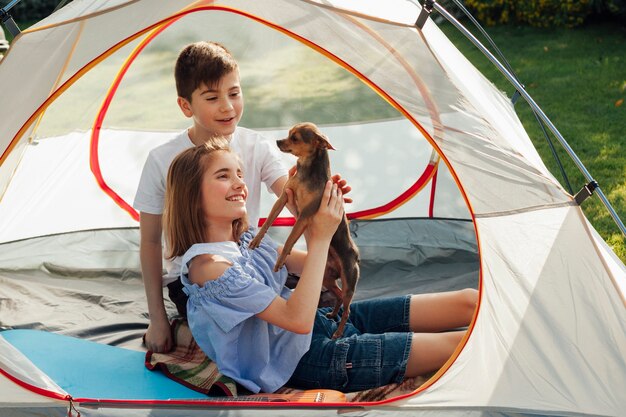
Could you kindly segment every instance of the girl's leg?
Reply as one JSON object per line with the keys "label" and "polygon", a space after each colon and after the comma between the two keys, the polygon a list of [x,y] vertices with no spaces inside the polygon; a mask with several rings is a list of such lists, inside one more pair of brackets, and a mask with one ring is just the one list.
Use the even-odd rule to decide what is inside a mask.
{"label": "girl's leg", "polygon": [[410,328],[412,332],[437,332],[464,327],[468,326],[474,313],[478,299],[478,292],[473,289],[464,289],[462,290],[437,293],[413,295],[411,298],[409,321]]}
{"label": "girl's leg", "polygon": [[405,378],[420,376],[438,370],[450,357],[458,345],[466,331],[453,331],[442,333],[415,333],[413,336],[409,356],[405,373]]}
{"label": "girl's leg", "polygon": [[409,315],[409,323],[411,331],[415,332],[413,336],[405,376],[412,377],[429,373],[437,370],[451,357],[466,331],[445,331],[452,329],[461,328],[469,325],[475,310],[478,299],[478,291],[471,289],[439,293],[414,295],[411,299]]}

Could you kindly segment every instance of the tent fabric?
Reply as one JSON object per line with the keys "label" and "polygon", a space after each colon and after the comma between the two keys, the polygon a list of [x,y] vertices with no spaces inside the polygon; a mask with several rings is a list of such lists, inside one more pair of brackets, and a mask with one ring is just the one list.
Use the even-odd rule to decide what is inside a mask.
{"label": "tent fabric", "polygon": [[[1,327],[7,328],[47,330],[131,349],[142,350],[141,338],[148,324],[144,292],[140,271],[138,248],[138,229],[117,231],[84,232],[60,236],[47,242],[49,249],[41,242],[37,250],[44,255],[59,249],[58,257],[51,256],[37,268],[18,268],[23,258],[0,260],[4,266],[14,262],[13,267],[0,269],[0,300],[14,300],[2,304]],[[392,296],[415,292],[428,292],[477,286],[478,262],[473,228],[470,221],[434,221],[421,219],[353,221],[354,239],[362,251],[362,276],[354,300],[366,299],[375,296]],[[117,248],[125,240],[136,243],[124,248],[129,263],[125,269],[108,262],[111,248]],[[290,230],[283,228],[271,228],[270,233],[276,241],[283,241]],[[82,254],[74,249],[79,245],[68,244],[72,237],[81,242],[92,242],[94,246],[87,246]],[[170,315],[175,315],[176,309],[166,296],[166,306]],[[11,249],[9,244],[9,253],[23,252],[29,250],[23,246]],[[388,245],[383,239],[391,240],[397,237],[393,246]],[[87,251],[101,256],[84,256]],[[429,235],[438,236],[430,240]],[[101,263],[94,263],[97,257]]]}
{"label": "tent fabric", "polygon": [[[223,2],[224,6],[232,6],[233,10],[245,10],[252,15],[286,29],[316,45],[320,45],[337,59],[342,60],[383,90],[424,127],[432,126],[430,134],[436,129],[445,129],[445,135],[437,139],[445,157],[456,162],[461,156],[464,162],[455,164],[457,175],[461,179],[475,212],[502,211],[526,205],[543,205],[547,201],[537,199],[544,196],[549,202],[564,202],[569,198],[551,177],[544,178],[546,167],[535,168],[522,158],[518,158],[511,145],[505,143],[511,131],[520,131],[521,125],[509,125],[507,130],[496,131],[497,125],[489,125],[475,109],[494,105],[510,114],[512,105],[501,102],[481,103],[479,96],[475,107],[442,73],[430,50],[439,46],[424,44],[418,36],[408,36],[409,29],[371,21],[317,7],[311,3],[275,2],[258,1],[253,3]],[[155,24],[166,17],[176,2],[169,2],[163,10],[155,8],[149,12],[134,12],[133,8],[140,7],[140,2],[130,2],[126,6],[105,14],[97,14],[86,23],[65,24],[51,29],[52,33],[76,31],[63,42],[58,39],[58,47],[49,59],[56,55],[70,58],[56,59],[65,66],[55,69],[55,65],[40,65],[49,74],[57,74],[62,83],[77,71],[84,70],[90,61],[105,53],[112,43],[123,42],[142,29],[150,26],[148,18],[153,17]],[[33,104],[43,102],[42,91],[49,92],[57,77],[32,77],[38,81],[29,87],[38,91],[7,91],[6,97],[28,97]],[[28,119],[37,107],[25,104],[19,106],[18,112],[24,109],[24,115],[19,114],[0,131],[0,148],[6,145],[20,128],[19,123]],[[3,63],[0,72],[16,73],[18,64],[30,67],[27,58],[12,52]],[[429,106],[442,115],[454,112],[455,118],[441,126],[433,126]],[[502,145],[489,149],[491,154],[464,152],[455,159],[456,152],[462,149],[476,149],[482,142]],[[405,95],[406,86],[416,84],[418,89],[427,86],[428,96]],[[47,30],[39,30],[35,27],[28,37],[33,44],[41,45],[39,37],[50,36]],[[363,42],[370,31],[387,36],[382,42]],[[430,69],[420,71],[419,79],[412,79],[413,71],[406,72],[405,63],[413,68]],[[94,35],[102,27],[109,27],[111,38]],[[392,57],[389,49],[401,51],[402,59]],[[8,175],[0,178],[0,189],[5,188]],[[297,18],[304,13],[309,17],[308,24]],[[386,62],[385,71],[376,68],[378,62]],[[434,25],[428,24],[424,30],[438,31]],[[494,190],[508,193],[494,198]],[[502,177],[510,179],[506,184],[498,183]],[[32,60],[38,51],[27,52]],[[362,44],[363,48],[352,48],[356,44]],[[516,182],[525,186],[516,188]],[[7,170],[3,164],[1,174]],[[143,19],[130,18],[136,15]],[[158,18],[151,15],[161,13]],[[87,15],[91,10],[83,10]]]}
{"label": "tent fabric", "polygon": [[[457,401],[465,404],[522,407],[529,409],[528,398],[541,398],[543,407],[550,407],[553,411],[566,413],[568,409],[584,414],[611,415],[617,412],[613,406],[624,400],[617,386],[621,383],[626,352],[626,324],[623,302],[596,253],[592,239],[581,239],[587,233],[581,219],[580,208],[553,208],[549,214],[536,211],[509,216],[477,220],[482,240],[481,257],[491,259],[490,267],[482,269],[483,298],[470,343],[438,384],[425,396],[414,397],[410,402],[433,405]],[[466,383],[480,374],[481,389],[468,392]],[[503,395],[504,386],[515,385],[516,395]],[[507,230],[507,240],[493,238],[504,226]],[[590,397],[590,385],[602,386],[594,396]],[[500,281],[507,281],[506,291],[500,290]],[[513,258],[510,253],[525,254]],[[563,385],[554,385],[555,380],[561,381]],[[566,274],[562,271],[578,271]],[[588,310],[583,306],[595,306]],[[533,412],[541,412],[538,406]]]}
{"label": "tent fabric", "polygon": [[[22,351],[17,349],[4,337],[4,332],[0,336],[0,352],[2,352],[0,358],[0,365],[3,370],[8,369],[18,369],[23,372],[12,374],[9,376],[31,386],[37,387],[45,391],[55,393],[61,398],[68,396],[66,392],[36,366],[24,355]],[[13,366],[18,363],[20,366]]]}
{"label": "tent fabric", "polygon": [[0,392],[2,392],[2,398],[0,406],[4,415],[12,417],[31,416],[39,414],[44,410],[47,416],[67,416],[67,401],[53,400],[47,397],[33,393],[32,391],[22,387],[1,373],[0,374]]}
{"label": "tent fabric", "polygon": [[[137,223],[128,213],[122,210],[98,186],[90,169],[90,131],[46,138],[28,146],[0,206],[0,242],[11,242],[33,237],[82,230],[110,228],[136,227]],[[356,178],[350,183],[355,189],[355,203],[348,208],[350,213],[374,209],[397,197],[411,187],[431,161],[432,148],[420,144],[418,133],[411,123],[406,120],[395,119],[348,126],[327,126],[324,130],[338,150],[331,155],[333,168],[347,178]],[[153,132],[108,129],[100,131],[99,161],[104,180],[125,202],[132,204],[143,165],[149,150],[172,138],[175,132]],[[470,219],[469,214],[463,200],[447,200],[435,206],[435,213],[438,217]],[[430,197],[428,193],[422,193],[394,211],[394,216],[409,216],[416,211],[426,213]],[[443,195],[458,195],[456,184],[444,164],[438,164],[437,193]],[[391,166],[376,163],[382,152],[389,154],[402,145],[411,157],[410,163]],[[287,129],[262,131],[267,138],[281,138],[287,135]],[[271,197],[265,195],[261,207],[261,213],[269,213],[273,202]],[[361,146],[349,152],[344,152],[356,137]],[[290,166],[296,162],[293,156],[284,154],[285,163]],[[81,191],[81,199],[67,199],[77,188]],[[403,178],[389,185],[387,179],[397,174]],[[358,171],[365,166],[372,168],[364,175]],[[50,160],[64,161],[61,165],[48,164]],[[386,149],[377,146],[384,137]],[[23,194],[24,189],[31,190],[27,199]],[[390,138],[387,132],[395,132]]]}
{"label": "tent fabric", "polygon": [[[276,50],[313,52],[328,66],[339,69],[335,76],[348,76],[375,93],[367,98],[380,114],[379,121],[348,106],[329,107],[335,118],[322,129],[330,129],[341,145],[332,165],[348,170],[356,202],[355,212],[385,205],[414,185],[426,169],[432,169],[425,186],[373,220],[354,220],[352,231],[364,256],[364,279],[359,285],[357,297],[474,286],[480,288],[480,302],[468,335],[446,366],[414,394],[381,404],[367,404],[359,411],[368,415],[395,415],[403,411],[425,415],[620,415],[626,406],[620,387],[626,386],[626,269],[542,162],[508,98],[480,74],[429,19],[421,31],[413,27],[421,6],[404,0],[370,1],[343,0],[171,1],[165,2],[76,0],[18,36],[0,65],[0,107],[12,113],[0,123],[0,292],[2,301],[2,328],[37,328],[86,337],[106,344],[137,346],[147,323],[138,267],[136,222],[100,190],[88,166],[93,129],[100,129],[98,148],[103,177],[128,201],[147,150],[168,137],[167,129],[145,127],[141,113],[123,118],[124,108],[114,105],[140,97],[139,81],[147,82],[163,61],[147,61],[140,68],[148,50],[151,58],[204,36],[230,36],[242,60]],[[198,410],[163,410],[155,403],[131,410],[81,407],[81,415],[191,415]],[[275,108],[285,116],[263,126],[275,140],[299,109]],[[29,393],[10,399],[0,393],[0,404],[11,404],[15,416],[33,409]],[[277,96],[261,88],[247,103],[261,110]],[[125,62],[131,65],[114,98],[108,89]],[[126,60],[144,39],[163,29],[133,63]],[[286,408],[279,413],[307,415],[337,414],[335,409],[294,410]],[[251,76],[276,84],[260,72],[261,58],[248,61]],[[100,126],[93,121],[106,97],[114,100]],[[235,410],[236,414],[277,415],[277,410]],[[294,73],[310,75],[296,59],[292,64]],[[17,359],[4,367],[23,369]],[[58,411],[58,402],[50,401],[50,414]],[[90,101],[77,100],[81,93],[91,95]],[[3,376],[0,387],[11,385]],[[276,227],[276,237],[286,232]]]}
{"label": "tent fabric", "polygon": [[[0,323],[2,328],[46,331],[137,351],[125,355],[136,355],[143,367],[144,350],[140,340],[148,324],[143,287],[138,262],[138,252],[135,246],[132,259],[137,263],[132,269],[108,268],[98,265],[88,268],[76,261],[75,266],[62,268],[49,261],[36,270],[18,269],[0,269],[0,299],[14,301],[3,305]],[[357,221],[351,223],[356,242],[362,250],[362,277],[354,299],[365,299],[374,296],[389,296],[477,286],[478,261],[472,223],[464,220],[453,221],[417,219],[396,219],[392,220]],[[55,358],[60,352],[47,353],[41,345],[27,345],[28,340],[22,340],[19,345],[28,346],[28,354],[44,369],[51,369],[49,377],[27,359],[20,361],[8,359],[2,360],[6,350],[0,356],[0,363],[22,381],[30,375],[41,375],[42,381],[49,381],[59,367],[58,358],[47,365],[46,360]],[[74,372],[63,371],[64,378],[78,374],[77,381],[86,380],[84,357],[74,362]],[[74,398],[77,393],[110,392],[115,389],[99,390],[94,382],[94,386],[75,387]],[[53,392],[64,392],[61,388],[53,388],[50,383],[33,381],[31,385]],[[275,239],[282,239],[288,231],[283,228],[269,229]],[[166,297],[166,307],[170,316],[176,316],[175,306]],[[81,236],[82,241],[99,241],[98,236],[89,231],[89,237]],[[392,239],[394,234],[398,238],[393,248],[380,238]],[[111,350],[102,345],[102,351],[94,357],[99,358]],[[69,352],[82,346],[74,343],[63,351]],[[109,357],[98,366],[106,366],[115,357]],[[114,403],[123,402],[121,397],[112,399]],[[136,368],[130,377],[137,378]],[[136,228],[132,237],[139,238]],[[0,330],[0,346],[4,334]],[[129,230],[123,230],[121,236],[128,234]],[[91,347],[89,352],[101,351]],[[84,409],[76,404],[82,415]],[[438,239],[428,239],[431,234]],[[26,407],[28,403],[16,402]],[[154,388],[153,383],[145,390]],[[116,405],[105,406],[106,410]],[[66,379],[65,385],[72,386]],[[58,246],[54,240],[51,246]],[[75,257],[80,254],[70,252]],[[155,412],[150,405],[150,413]]]}

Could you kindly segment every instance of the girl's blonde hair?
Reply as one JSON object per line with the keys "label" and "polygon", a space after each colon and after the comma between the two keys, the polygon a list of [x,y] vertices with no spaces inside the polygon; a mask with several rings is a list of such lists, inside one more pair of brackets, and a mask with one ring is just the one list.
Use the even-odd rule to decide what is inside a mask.
{"label": "girl's blonde hair", "polygon": [[[210,238],[206,235],[207,225],[202,205],[202,180],[208,166],[219,152],[231,152],[227,138],[217,137],[207,143],[185,150],[175,158],[168,170],[163,217],[163,228],[168,249],[166,256],[171,259],[178,256],[182,256],[193,244],[205,242]],[[238,242],[241,235],[248,227],[247,215],[233,222],[233,239]]]}

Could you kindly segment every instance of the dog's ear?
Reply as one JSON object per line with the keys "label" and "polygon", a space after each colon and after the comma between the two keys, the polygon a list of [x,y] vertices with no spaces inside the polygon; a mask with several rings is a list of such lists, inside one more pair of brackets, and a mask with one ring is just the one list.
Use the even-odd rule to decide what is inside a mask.
{"label": "dog's ear", "polygon": [[335,149],[331,144],[328,139],[325,135],[319,135],[319,139],[320,145],[321,148],[331,150],[335,150]]}
{"label": "dog's ear", "polygon": [[307,142],[316,141],[315,146],[321,149],[336,150],[330,143],[326,135],[325,135],[312,123],[303,123],[302,126],[304,127],[303,132]]}
{"label": "dog's ear", "polygon": [[336,150],[330,143],[328,140],[323,140],[322,142],[324,147],[329,150]]}

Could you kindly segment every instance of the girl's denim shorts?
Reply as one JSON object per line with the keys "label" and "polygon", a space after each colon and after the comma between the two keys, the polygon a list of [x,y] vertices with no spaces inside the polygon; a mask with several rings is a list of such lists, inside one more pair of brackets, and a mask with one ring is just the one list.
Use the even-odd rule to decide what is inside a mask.
{"label": "girl's denim shorts", "polygon": [[409,329],[410,295],[392,298],[376,299],[351,303],[349,318],[342,337],[332,341],[332,336],[338,325],[343,308],[336,319],[328,319],[325,314],[333,310],[329,307],[318,309],[313,331],[310,349],[301,359],[287,386],[306,389],[325,388],[348,392],[368,389],[403,381],[410,350],[413,333]]}

